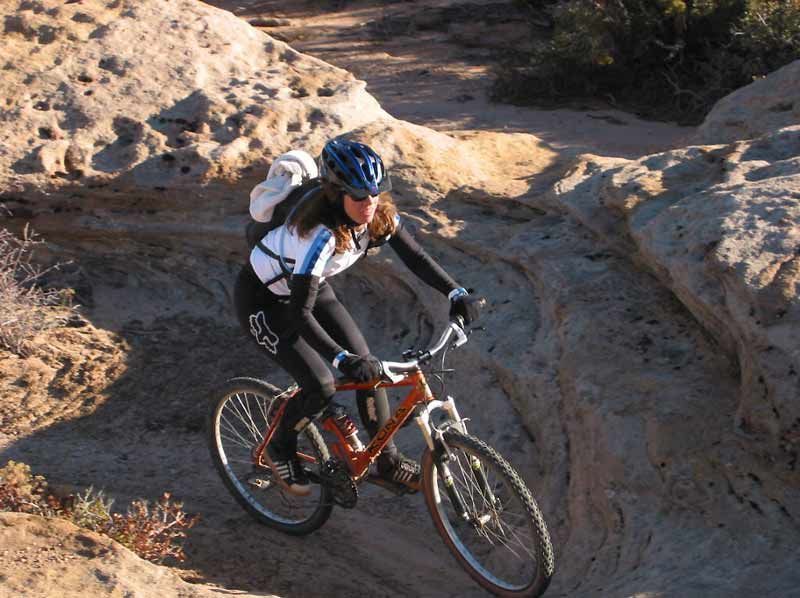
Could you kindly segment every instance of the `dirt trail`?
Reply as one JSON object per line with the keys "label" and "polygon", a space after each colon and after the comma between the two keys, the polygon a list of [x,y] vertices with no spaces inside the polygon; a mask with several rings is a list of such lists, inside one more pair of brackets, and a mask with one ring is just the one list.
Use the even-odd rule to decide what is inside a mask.
{"label": "dirt trail", "polygon": [[367,89],[393,117],[443,131],[486,130],[529,133],[537,136],[555,149],[569,154],[584,153],[634,158],[680,146],[694,129],[673,124],[640,120],[633,115],[605,107],[585,110],[555,109],[534,109],[490,102],[489,95],[492,78],[491,69],[501,54],[530,34],[528,25],[521,21],[510,0],[482,3],[455,0],[379,3],[354,0],[343,3],[342,9],[329,8],[337,4],[310,0],[288,3],[277,0],[211,0],[207,3],[223,8],[253,23],[270,23],[262,30],[289,42],[295,48],[346,70],[367,82]]}
{"label": "dirt trail", "polygon": [[[268,364],[258,349],[245,342],[225,308],[229,302],[212,274],[204,282],[175,276],[168,295],[138,294],[135,289],[152,288],[153,280],[168,274],[153,265],[128,265],[126,280],[127,301],[114,310],[86,309],[93,322],[82,320],[56,333],[49,348],[31,359],[0,361],[0,371],[18,381],[12,385],[3,411],[0,450],[3,459],[23,461],[64,488],[100,487],[121,506],[140,496],[153,501],[166,489],[185,502],[187,511],[202,514],[202,522],[192,530],[185,550],[191,558],[178,572],[187,581],[243,592],[309,597],[338,595],[381,596],[478,596],[482,593],[455,565],[436,534],[420,497],[395,497],[375,487],[364,487],[356,510],[338,510],[321,530],[305,538],[288,537],[257,524],[228,496],[209,459],[203,427],[207,400],[213,393],[213,385],[234,374],[259,375],[277,384],[287,384],[286,375]],[[381,327],[383,306],[375,292],[362,292],[364,279],[353,275],[338,288],[358,321],[373,321],[364,331],[379,354],[397,354],[397,327]],[[511,406],[499,390],[491,409],[479,410],[476,396],[462,403],[485,438],[507,453],[527,436],[520,422],[496,428],[496,422],[518,421]],[[403,282],[378,275],[377,284],[403,300],[396,307],[419,316],[403,338],[404,345],[428,342],[432,321],[442,322],[444,314],[419,313],[414,295],[408,293]],[[81,272],[96,302],[109,307],[115,288],[108,275],[123,264],[88,262]],[[417,433],[398,440],[408,454],[419,454],[422,447]],[[475,353],[469,351],[451,363],[460,370],[477,369]],[[522,464],[531,461],[526,441],[514,460]],[[179,303],[182,314],[171,316],[169,307]],[[218,270],[216,275],[232,278],[234,272]]]}

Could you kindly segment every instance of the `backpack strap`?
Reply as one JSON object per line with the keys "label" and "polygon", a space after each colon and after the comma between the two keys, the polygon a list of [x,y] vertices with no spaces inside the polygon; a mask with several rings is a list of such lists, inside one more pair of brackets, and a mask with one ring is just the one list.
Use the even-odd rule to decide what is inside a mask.
{"label": "backpack strap", "polygon": [[291,271],[286,264],[294,265],[295,259],[283,257],[270,250],[260,239],[255,245],[265,254],[278,262],[283,273],[277,279],[265,284],[270,284],[285,277],[291,276]]}

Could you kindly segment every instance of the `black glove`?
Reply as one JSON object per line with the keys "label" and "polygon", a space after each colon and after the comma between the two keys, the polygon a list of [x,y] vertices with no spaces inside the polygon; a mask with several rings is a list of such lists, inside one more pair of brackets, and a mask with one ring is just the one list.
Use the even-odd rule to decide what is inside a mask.
{"label": "black glove", "polygon": [[348,354],[342,358],[337,367],[346,377],[359,382],[366,382],[374,380],[378,378],[382,375],[382,367],[380,361],[372,355],[361,356]]}
{"label": "black glove", "polygon": [[482,305],[485,303],[485,299],[478,296],[471,295],[463,289],[458,289],[451,294],[450,317],[460,316],[464,320],[464,324],[468,325],[474,322],[479,318]]}

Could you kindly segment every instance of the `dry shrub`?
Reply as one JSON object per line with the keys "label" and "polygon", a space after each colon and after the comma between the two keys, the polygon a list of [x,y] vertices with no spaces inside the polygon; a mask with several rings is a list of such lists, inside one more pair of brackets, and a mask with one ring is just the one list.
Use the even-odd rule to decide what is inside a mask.
{"label": "dry shrub", "polygon": [[124,545],[141,557],[155,563],[161,563],[170,558],[183,562],[186,558],[181,544],[186,536],[186,530],[194,526],[199,520],[199,516],[185,513],[181,502],[172,502],[170,493],[164,493],[158,501],[151,505],[145,500],[134,500],[124,514],[112,512],[113,501],[104,497],[103,492],[89,488],[84,493],[61,498],[49,493],[45,477],[32,475],[29,465],[9,461],[0,471],[0,511],[10,511],[34,514],[46,517],[60,517],[71,521],[79,526],[105,535]]}
{"label": "dry shrub", "polygon": [[104,532],[142,557],[153,562],[161,562],[170,557],[183,562],[186,558],[180,543],[187,535],[184,530],[194,526],[200,518],[196,515],[191,516],[183,512],[181,502],[172,502],[170,493],[165,492],[158,501],[151,505],[145,500],[133,501],[126,514],[113,513],[109,524]]}
{"label": "dry shrub", "polygon": [[49,517],[55,516],[62,511],[59,500],[47,493],[47,483],[43,477],[32,475],[30,468],[27,464],[10,461],[0,470],[0,511],[9,511],[26,513]]}
{"label": "dry shrub", "polygon": [[65,511],[69,513],[69,519],[78,526],[94,531],[102,533],[111,518],[112,499],[106,499],[102,491],[96,491],[91,486],[82,494],[71,495],[62,500]]}
{"label": "dry shrub", "polygon": [[34,335],[43,330],[64,324],[69,318],[70,310],[66,308],[69,301],[68,291],[44,288],[39,284],[43,276],[59,266],[43,268],[33,262],[33,249],[43,242],[26,226],[21,237],[17,237],[5,228],[0,228],[0,346],[19,355],[24,355],[30,352],[30,340]]}

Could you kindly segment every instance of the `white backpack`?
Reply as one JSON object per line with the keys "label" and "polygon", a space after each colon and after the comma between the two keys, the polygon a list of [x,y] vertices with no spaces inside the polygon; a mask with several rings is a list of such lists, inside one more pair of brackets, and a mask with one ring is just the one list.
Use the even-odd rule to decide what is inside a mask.
{"label": "white backpack", "polygon": [[268,172],[267,178],[253,188],[250,194],[250,204],[249,209],[251,217],[258,222],[266,223],[270,221],[276,205],[283,201],[293,190],[308,180],[318,177],[318,169],[315,160],[306,152],[302,150],[292,150],[281,155],[273,161]]}
{"label": "white backpack", "polygon": [[250,202],[249,211],[253,219],[247,223],[245,231],[248,248],[253,249],[269,231],[281,225],[288,215],[288,209],[282,209],[275,213],[276,207],[306,182],[318,177],[318,168],[313,158],[306,152],[302,150],[293,150],[283,154],[274,160],[270,168],[266,179],[254,187],[250,194]]}

